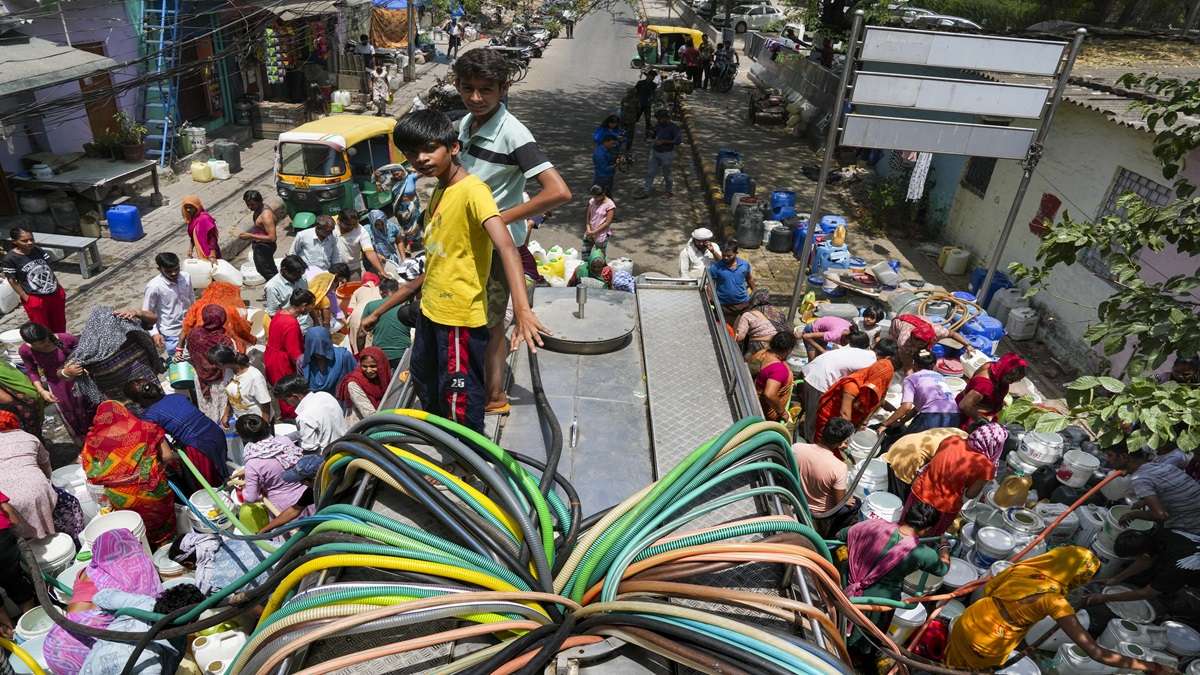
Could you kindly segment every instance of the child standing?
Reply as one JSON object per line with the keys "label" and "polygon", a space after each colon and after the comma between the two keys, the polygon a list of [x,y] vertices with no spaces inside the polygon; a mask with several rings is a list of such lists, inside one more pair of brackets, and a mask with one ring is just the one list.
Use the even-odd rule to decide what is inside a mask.
{"label": "child standing", "polygon": [[601,141],[595,148],[593,152],[593,159],[594,169],[593,184],[602,188],[605,195],[612,196],[614,186],[619,139],[615,134],[607,133],[602,136]]}
{"label": "child standing", "polygon": [[593,248],[598,248],[606,258],[608,241],[612,234],[611,227],[615,213],[615,204],[612,199],[607,196],[602,186],[598,184],[592,186],[586,213],[586,226],[581,249],[581,258],[586,261],[590,259]]}
{"label": "child standing", "polygon": [[[484,364],[488,338],[487,284],[495,250],[510,288],[524,288],[524,278],[520,258],[488,185],[470,173],[457,161],[461,146],[456,128],[442,112],[422,109],[401,119],[393,131],[394,141],[421,176],[438,178],[438,185],[424,214],[426,265],[410,370],[423,408],[482,432],[485,402]],[[540,333],[547,333],[529,306],[527,293],[514,293],[513,298],[515,325],[511,341],[511,350],[522,342],[541,346]]]}

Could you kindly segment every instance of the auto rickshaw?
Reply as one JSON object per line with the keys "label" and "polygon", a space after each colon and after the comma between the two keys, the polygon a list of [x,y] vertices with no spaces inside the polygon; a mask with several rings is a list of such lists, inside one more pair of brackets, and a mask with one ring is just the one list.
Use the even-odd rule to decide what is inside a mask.
{"label": "auto rickshaw", "polygon": [[695,29],[672,26],[651,25],[646,27],[644,36],[637,45],[637,55],[631,62],[631,68],[651,68],[667,70],[680,69],[679,48],[690,40],[692,45],[699,49],[704,33]]}
{"label": "auto rickshaw", "polygon": [[[313,224],[316,215],[336,215],[344,208],[354,208],[361,214],[369,210],[382,208],[390,202],[391,195],[378,189],[375,181],[376,169],[405,160],[391,138],[397,120],[387,117],[347,114],[335,114],[302,125],[280,135],[276,150],[276,189],[293,221],[293,229],[305,229]],[[306,212],[314,215],[297,217]]]}

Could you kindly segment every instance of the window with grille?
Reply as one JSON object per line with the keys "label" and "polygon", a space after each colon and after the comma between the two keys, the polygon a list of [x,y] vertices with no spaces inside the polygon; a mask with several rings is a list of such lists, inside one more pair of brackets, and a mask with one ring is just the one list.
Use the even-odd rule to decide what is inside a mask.
{"label": "window with grille", "polygon": [[[1117,202],[1124,196],[1131,193],[1136,195],[1151,206],[1164,206],[1171,201],[1173,194],[1172,188],[1157,181],[1121,167],[1118,167],[1116,176],[1103,204],[1097,214],[1097,220],[1110,216],[1123,216],[1123,211]],[[1088,249],[1079,260],[1083,266],[1104,279],[1111,279],[1111,271],[1096,249]]]}
{"label": "window with grille", "polygon": [[987,157],[971,157],[968,161],[961,183],[966,188],[981,198],[985,196],[998,159]]}

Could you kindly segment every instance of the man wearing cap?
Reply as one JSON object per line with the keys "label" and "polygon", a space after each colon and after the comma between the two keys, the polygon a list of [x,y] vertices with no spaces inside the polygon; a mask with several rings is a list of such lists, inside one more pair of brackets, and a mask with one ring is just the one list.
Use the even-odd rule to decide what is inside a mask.
{"label": "man wearing cap", "polygon": [[701,227],[692,231],[690,240],[679,253],[679,274],[681,278],[700,279],[704,274],[707,266],[721,257],[721,250],[712,240],[714,235],[709,229]]}
{"label": "man wearing cap", "polygon": [[313,491],[313,481],[325,461],[321,455],[309,454],[303,456],[291,467],[282,472],[282,479],[289,483],[300,483],[306,485],[306,489],[296,503],[283,510],[264,527],[263,531],[268,531],[280,527],[305,514],[312,511],[315,504],[315,499]]}

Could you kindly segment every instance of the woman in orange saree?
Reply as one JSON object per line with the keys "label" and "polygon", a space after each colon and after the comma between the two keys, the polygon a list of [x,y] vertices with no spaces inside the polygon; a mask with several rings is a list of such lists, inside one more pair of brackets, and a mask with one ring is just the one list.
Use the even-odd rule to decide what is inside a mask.
{"label": "woman in orange saree", "polygon": [[857,427],[861,427],[883,402],[897,365],[895,343],[888,338],[876,344],[875,351],[879,358],[874,364],[845,376],[838,380],[820,397],[816,412],[815,436],[810,442],[818,443],[825,426],[834,417],[844,417]]}

